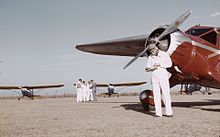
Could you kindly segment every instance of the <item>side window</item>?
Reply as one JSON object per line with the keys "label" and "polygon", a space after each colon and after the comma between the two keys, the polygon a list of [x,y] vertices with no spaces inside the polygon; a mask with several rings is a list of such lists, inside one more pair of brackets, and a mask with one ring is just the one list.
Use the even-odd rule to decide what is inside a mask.
{"label": "side window", "polygon": [[187,31],[186,33],[194,36],[198,36],[207,32],[211,30],[211,28],[207,28],[209,29],[192,29]]}
{"label": "side window", "polygon": [[207,34],[202,36],[201,38],[215,45],[216,45],[216,43],[217,35],[215,31],[213,31]]}
{"label": "side window", "polygon": [[204,32],[200,30],[202,29],[192,29],[191,31],[191,35],[198,36],[202,34]]}

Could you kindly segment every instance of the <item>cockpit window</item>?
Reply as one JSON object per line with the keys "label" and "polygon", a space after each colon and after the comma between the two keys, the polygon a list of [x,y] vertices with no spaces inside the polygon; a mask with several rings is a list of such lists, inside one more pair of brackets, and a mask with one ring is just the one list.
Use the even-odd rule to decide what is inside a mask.
{"label": "cockpit window", "polygon": [[186,32],[186,33],[194,36],[198,36],[207,32],[211,30],[211,28],[207,28],[209,29],[191,29]]}
{"label": "cockpit window", "polygon": [[201,38],[215,45],[216,45],[217,35],[215,31],[213,31],[207,34],[202,36]]}

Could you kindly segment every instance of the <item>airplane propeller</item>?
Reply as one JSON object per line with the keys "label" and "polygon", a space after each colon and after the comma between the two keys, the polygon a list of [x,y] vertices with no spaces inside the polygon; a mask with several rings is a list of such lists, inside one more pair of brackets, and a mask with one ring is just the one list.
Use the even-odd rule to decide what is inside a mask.
{"label": "airplane propeller", "polygon": [[168,26],[158,37],[151,38],[149,39],[148,37],[145,43],[145,49],[136,56],[123,67],[123,69],[125,69],[129,66],[136,60],[141,56],[146,53],[146,52],[148,49],[147,44],[149,43],[157,45],[156,44],[158,43],[162,45],[164,45],[161,41],[164,36],[165,36],[172,33],[172,32],[176,31],[179,26],[189,17],[192,12],[192,10],[191,12],[190,10],[186,12],[179,17],[175,20],[169,25]]}

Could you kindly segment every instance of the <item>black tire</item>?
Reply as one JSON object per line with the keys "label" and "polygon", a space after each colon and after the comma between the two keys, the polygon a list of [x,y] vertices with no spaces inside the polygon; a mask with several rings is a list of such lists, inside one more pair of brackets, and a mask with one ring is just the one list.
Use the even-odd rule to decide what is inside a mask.
{"label": "black tire", "polygon": [[150,109],[149,105],[147,104],[142,103],[143,108],[145,111],[149,111]]}

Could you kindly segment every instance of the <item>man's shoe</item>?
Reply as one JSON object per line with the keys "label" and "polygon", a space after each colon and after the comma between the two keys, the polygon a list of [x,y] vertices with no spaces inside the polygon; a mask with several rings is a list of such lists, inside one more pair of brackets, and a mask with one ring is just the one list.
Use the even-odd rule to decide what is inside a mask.
{"label": "man's shoe", "polygon": [[172,118],[174,116],[172,115],[165,115],[165,117]]}
{"label": "man's shoe", "polygon": [[163,116],[155,115],[153,116],[157,118],[161,117]]}

